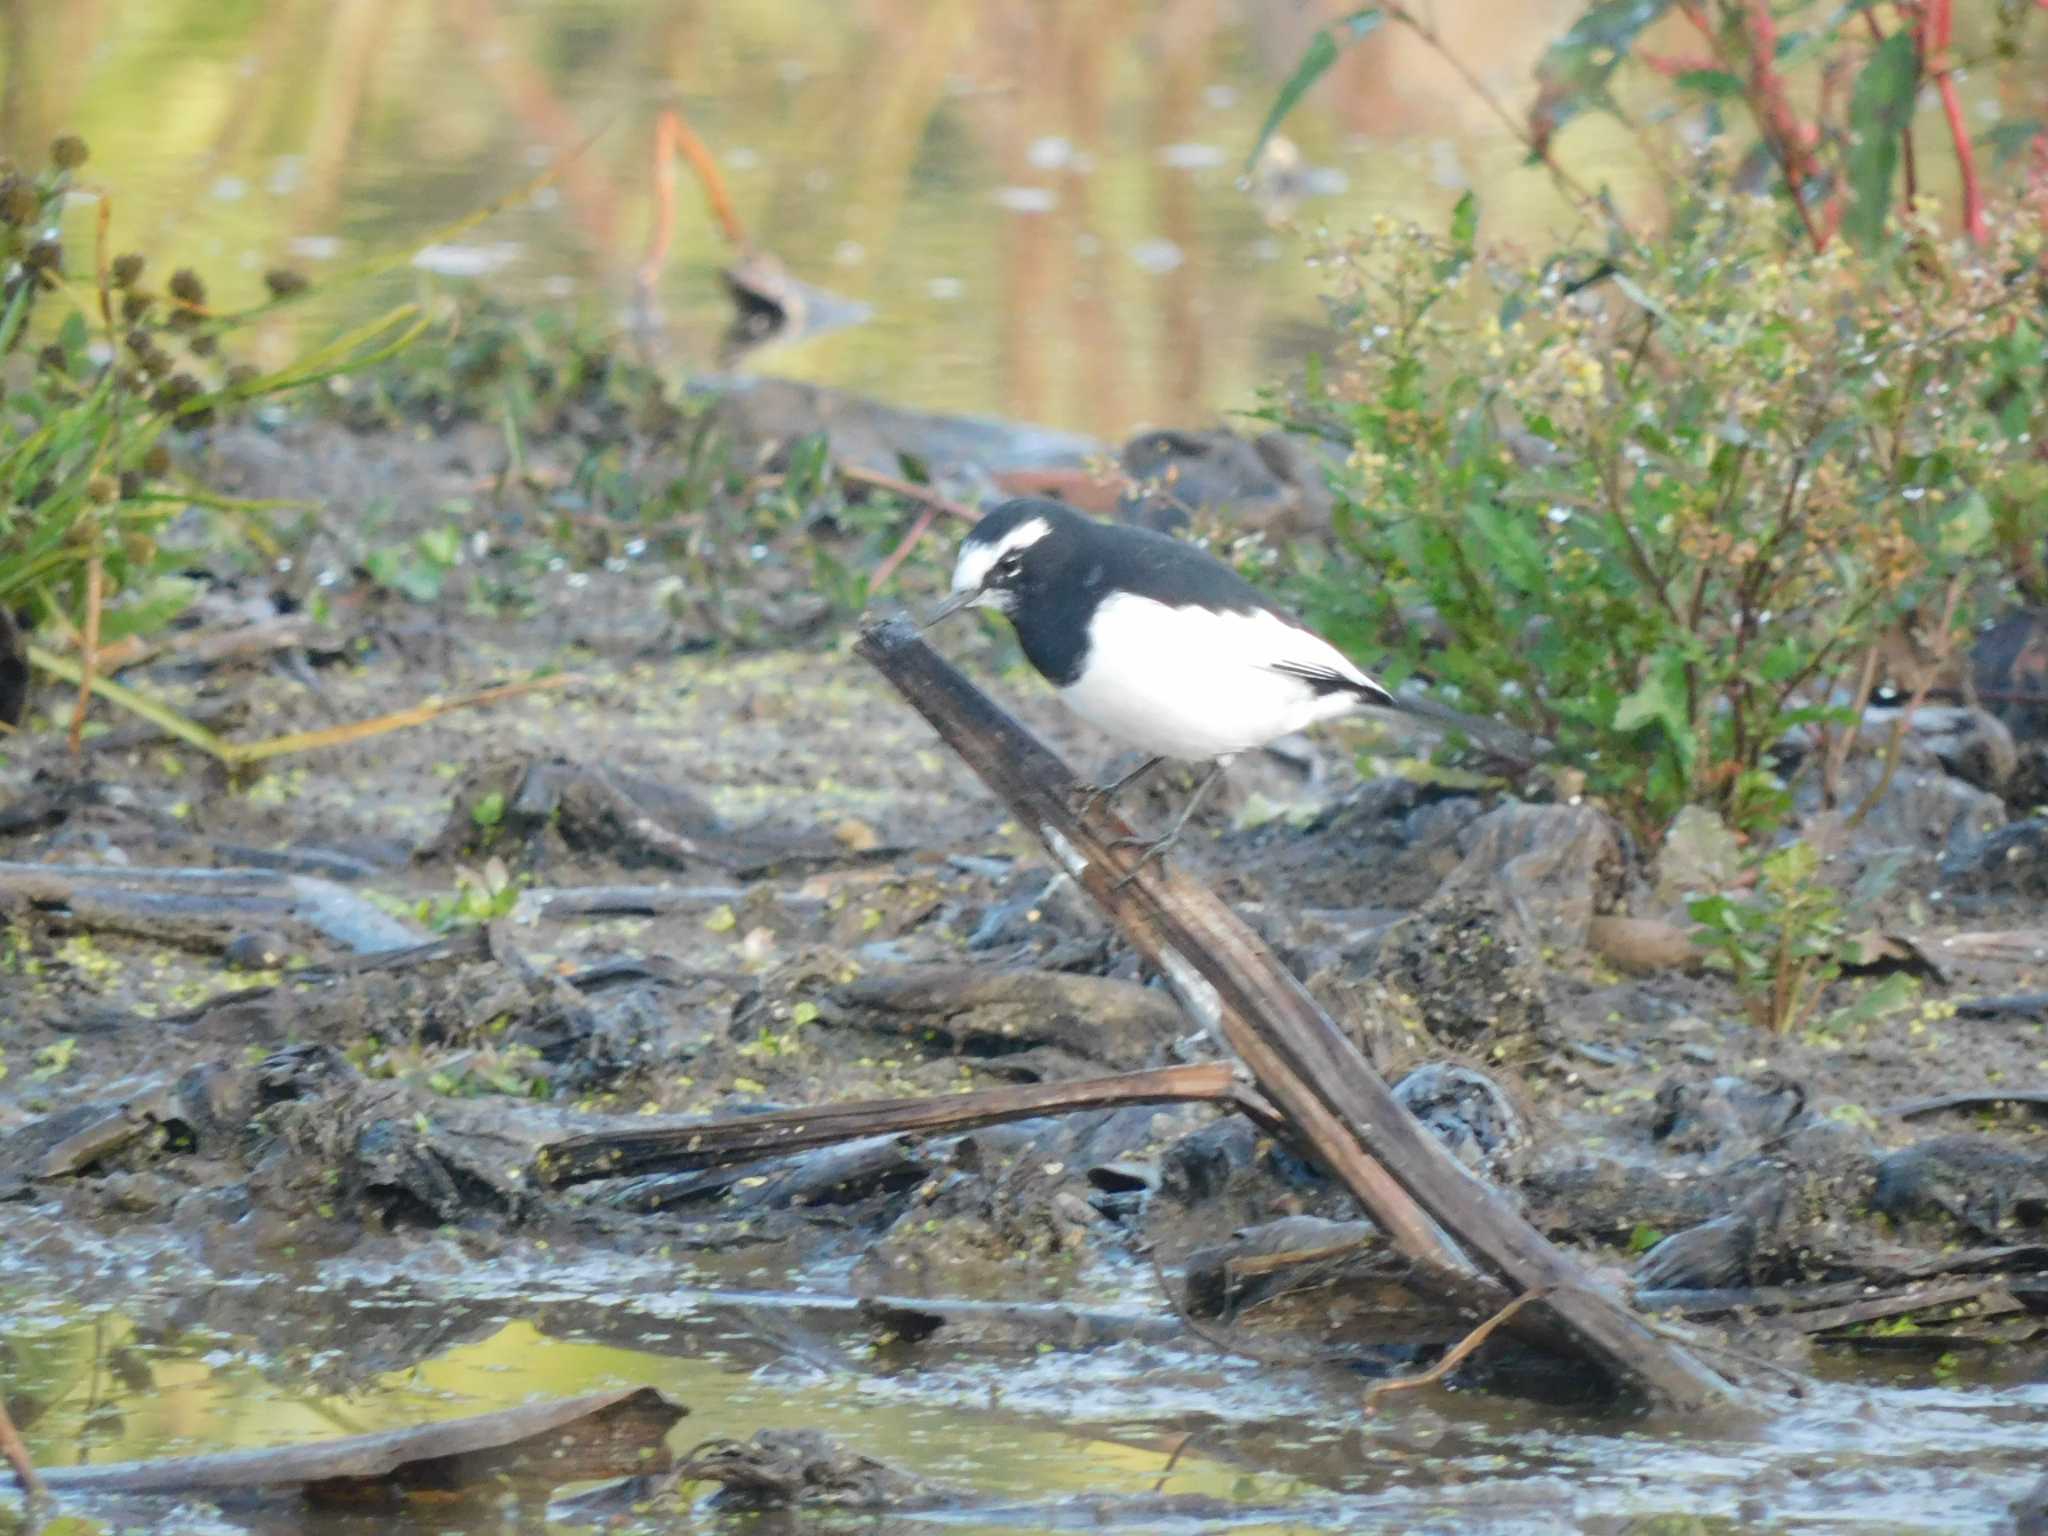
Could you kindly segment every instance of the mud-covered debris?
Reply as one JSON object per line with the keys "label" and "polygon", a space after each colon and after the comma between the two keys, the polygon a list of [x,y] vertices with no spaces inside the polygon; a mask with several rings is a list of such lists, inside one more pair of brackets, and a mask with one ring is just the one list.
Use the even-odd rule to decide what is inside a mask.
{"label": "mud-covered debris", "polygon": [[1407,997],[1431,1034],[1448,1045],[1499,1061],[1525,1055],[1547,1043],[1551,1031],[1548,980],[1534,940],[1491,890],[1469,887],[1440,895],[1390,934],[1381,954],[1378,976]]}
{"label": "mud-covered debris", "polygon": [[1004,950],[1016,946],[1041,957],[1040,964],[1046,969],[1084,969],[1074,964],[1043,966],[1043,957],[1050,951],[1077,952],[1081,946],[1092,946],[1106,957],[1108,926],[1068,874],[1048,871],[1042,864],[1019,868],[1006,883],[1006,890],[985,909],[967,941],[971,951]]}
{"label": "mud-covered debris", "polygon": [[1938,856],[1961,848],[2004,825],[2008,817],[2002,799],[1933,767],[1900,763],[1885,784],[1886,766],[1882,756],[1852,757],[1842,772],[1837,806],[1825,806],[1818,776],[1800,779],[1793,801],[1802,818],[1802,835],[1820,848],[1864,856],[1893,848]]}
{"label": "mud-covered debris", "polygon": [[2038,899],[2048,895],[2048,817],[2037,816],[2001,827],[1980,838],[1973,839],[1952,850],[1942,861],[1941,874],[1952,890],[1977,894],[2006,894]]}
{"label": "mud-covered debris", "polygon": [[1237,1314],[1277,1293],[1312,1283],[1326,1284],[1373,1243],[1378,1231],[1370,1222],[1294,1215],[1235,1230],[1227,1241],[1194,1250],[1184,1259],[1184,1305],[1197,1317],[1221,1317]]}
{"label": "mud-covered debris", "polygon": [[89,929],[117,932],[184,946],[220,951],[248,930],[266,930],[296,950],[341,947],[358,954],[406,948],[419,943],[421,935],[356,892],[327,879],[260,869],[198,869],[39,864],[0,862],[0,899],[11,896],[27,902],[42,920]]}
{"label": "mud-covered debris", "polygon": [[1116,513],[1124,520],[1163,531],[1177,531],[1199,515],[1215,516],[1234,529],[1306,533],[1327,525],[1331,503],[1320,462],[1299,440],[1282,432],[1268,432],[1250,440],[1223,429],[1204,430],[1158,429],[1139,434],[1123,445],[1122,468],[1134,485],[1121,497]]}
{"label": "mud-covered debris", "polygon": [[1464,859],[1445,881],[1445,893],[1487,888],[1541,945],[1568,951],[1583,947],[1592,917],[1619,910],[1631,865],[1622,831],[1608,816],[1589,806],[1510,803],[1500,805],[1463,828],[1458,838]]}
{"label": "mud-covered debris", "polygon": [[1701,1290],[1753,1284],[1764,1278],[1757,1271],[1758,1264],[1776,1251],[1769,1239],[1780,1223],[1787,1191],[1783,1183],[1767,1183],[1753,1190],[1732,1211],[1666,1237],[1644,1254],[1633,1276],[1637,1287],[1644,1290]]}
{"label": "mud-covered debris", "polygon": [[827,436],[836,463],[892,476],[900,474],[906,457],[922,463],[937,476],[971,469],[992,474],[1008,469],[1082,465],[1103,450],[1096,440],[1026,424],[911,410],[823,386],[794,380],[756,376],[731,376],[705,382],[702,387],[715,395],[714,417],[743,464],[764,466],[796,440],[821,434]]}
{"label": "mud-covered debris", "polygon": [[1772,1144],[1768,1152],[1703,1166],[1680,1176],[1669,1165],[1627,1154],[1577,1157],[1532,1165],[1520,1181],[1520,1192],[1546,1228],[1623,1246],[1649,1231],[1674,1235],[1739,1213],[1749,1224],[1718,1240],[1709,1234],[1667,1256],[1671,1268],[1705,1266],[1700,1246],[1735,1238],[1745,1247],[1749,1277],[1756,1283],[1788,1283],[1838,1268],[1851,1268],[1879,1235],[1871,1204],[1879,1155],[1863,1132],[1831,1121],[1809,1120]]}
{"label": "mud-covered debris", "polygon": [[463,1492],[498,1493],[507,1483],[533,1488],[659,1470],[670,1461],[663,1437],[689,1411],[649,1387],[523,1405],[478,1416],[316,1443],[159,1460],[46,1469],[45,1480],[56,1494],[300,1493],[312,1503],[370,1510],[395,1508],[412,1496],[438,1507]]}
{"label": "mud-covered debris", "polygon": [[1685,806],[1672,818],[1652,866],[1657,901],[1667,909],[1678,909],[1691,897],[1727,890],[1736,884],[1743,872],[1743,850],[1737,836],[1716,813],[1701,806]]}
{"label": "mud-covered debris", "polygon": [[852,1451],[820,1431],[763,1429],[747,1442],[728,1439],[708,1441],[692,1449],[676,1468],[678,1479],[714,1481],[723,1486],[709,1503],[725,1509],[772,1509],[811,1505],[863,1509],[904,1509],[945,1502],[945,1497],[926,1482],[874,1458]]}
{"label": "mud-covered debris", "polygon": [[1973,690],[2023,742],[2048,735],[2048,608],[2033,607],[2015,610],[1976,635],[1971,654]]}
{"label": "mud-covered debris", "polygon": [[532,1170],[539,1147],[570,1132],[588,1128],[595,1120],[506,1095],[467,1099],[430,1094],[402,1080],[351,1083],[334,1094],[289,1104],[265,1117],[276,1143],[251,1180],[256,1196],[277,1210],[321,1206],[385,1228],[518,1220],[536,1209]]}
{"label": "mud-covered debris", "polygon": [[1595,915],[1588,925],[1586,940],[1588,951],[1625,974],[1645,976],[1667,971],[1696,972],[1705,968],[1706,950],[1693,941],[1694,928],[1664,919],[1618,915]]}
{"label": "mud-covered debris", "polygon": [[2014,1536],[2048,1536],[2048,1478],[2044,1478],[2041,1483],[2014,1503],[2011,1510]]}
{"label": "mud-covered debris", "polygon": [[133,1173],[173,1158],[196,1156],[220,1159],[235,1155],[258,1112],[355,1075],[338,1053],[321,1046],[303,1046],[267,1057],[254,1065],[201,1063],[172,1080],[145,1087],[118,1100],[76,1105],[35,1120],[0,1140],[0,1199],[18,1195],[33,1181]]}
{"label": "mud-covered debris", "polygon": [[932,1163],[908,1137],[876,1136],[783,1160],[680,1173],[656,1174],[624,1181],[602,1198],[606,1205],[643,1212],[666,1209],[705,1199],[724,1197],[724,1216],[749,1212],[825,1206],[844,1209],[877,1196],[891,1196],[924,1182]]}
{"label": "mud-covered debris", "polygon": [[854,1270],[856,1282],[866,1293],[955,1294],[981,1286],[1000,1289],[1013,1285],[1020,1266],[1061,1258],[1070,1274],[1073,1260],[1088,1253],[1091,1234],[1130,1214],[1130,1208],[1110,1201],[1105,1209],[1092,1170],[1126,1159],[1183,1130],[1196,1110],[1135,1106],[996,1125],[959,1137],[947,1160],[880,1239],[869,1246]]}
{"label": "mud-covered debris", "polygon": [[[1168,994],[1130,982],[1088,975],[1031,971],[997,971],[970,965],[928,965],[866,972],[823,993],[814,1002],[820,1022],[908,1038],[935,1052],[982,1058],[1001,1071],[1009,1059],[1043,1048],[1124,1070],[1155,1060],[1166,1045],[1190,1029],[1186,1020]],[[1020,1070],[1031,1070],[1021,1061],[1006,1064]]]}
{"label": "mud-covered debris", "polygon": [[721,341],[721,362],[728,367],[764,347],[801,341],[866,320],[873,313],[870,305],[831,293],[796,276],[773,252],[749,251],[719,274],[734,308],[734,317]]}
{"label": "mud-covered debris", "polygon": [[[1912,711],[1906,725],[1911,750],[1937,762],[1945,771],[1962,781],[1992,793],[2004,793],[2018,768],[2018,749],[2012,730],[1994,714],[1976,707],[1922,705]],[[1880,751],[1890,736],[1892,711],[1869,710],[1857,741]]]}
{"label": "mud-covered debris", "polygon": [[612,769],[551,755],[494,755],[471,766],[458,783],[447,820],[438,836],[420,850],[419,857],[476,859],[493,854],[543,866],[572,855],[602,858],[627,868],[706,869],[721,862],[716,842],[724,828],[709,806],[695,795]]}
{"label": "mud-covered debris", "polygon": [[2048,1229],[2048,1154],[2025,1150],[1986,1136],[1961,1134],[1926,1140],[1887,1155],[1879,1165],[1871,1206],[1899,1223],[1942,1228],[1946,1233],[1928,1234],[1941,1241],[1964,1237],[2006,1240]]}
{"label": "mud-covered debris", "polygon": [[1445,878],[1462,862],[1458,839],[1464,828],[1485,813],[1488,802],[1470,792],[1388,776],[1368,782],[1298,833],[1277,824],[1252,836],[1257,862],[1268,885],[1281,884],[1293,905],[1337,909],[1355,906],[1364,895],[1380,906],[1410,911],[1438,893]]}
{"label": "mud-covered debris", "polygon": [[1807,1096],[1803,1084],[1776,1071],[1763,1071],[1748,1077],[1720,1076],[1708,1081],[1674,1078],[1660,1085],[1656,1096],[1650,1136],[1671,1153],[1726,1158],[1750,1155],[1762,1143],[1786,1133],[1804,1117]]}
{"label": "mud-covered debris", "polygon": [[1493,1079],[1475,1069],[1451,1063],[1429,1063],[1408,1073],[1394,1087],[1395,1097],[1466,1166],[1494,1178],[1502,1174],[1528,1142],[1529,1134],[1525,1118],[1504,1088]]}

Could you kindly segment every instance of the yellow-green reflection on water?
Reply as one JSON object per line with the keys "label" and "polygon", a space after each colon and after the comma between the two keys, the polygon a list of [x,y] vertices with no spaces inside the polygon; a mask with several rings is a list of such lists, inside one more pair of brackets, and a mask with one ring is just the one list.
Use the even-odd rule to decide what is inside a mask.
{"label": "yellow-green reflection on water", "polygon": [[[490,1412],[541,1398],[651,1385],[690,1409],[669,1440],[679,1455],[708,1438],[747,1439],[761,1429],[821,1429],[851,1448],[986,1501],[1050,1502],[1074,1495],[1137,1495],[1157,1490],[1274,1508],[1310,1493],[1297,1479],[1210,1461],[1194,1451],[1175,1456],[1180,1434],[1117,1441],[1031,1421],[876,1393],[855,1376],[748,1371],[714,1357],[668,1355],[548,1334],[522,1319],[411,1366],[379,1375],[355,1391],[324,1393],[269,1380],[259,1364],[205,1344],[138,1350],[135,1326],[118,1313],[103,1313],[15,1342],[14,1383],[43,1404],[25,1432],[32,1454],[43,1467],[159,1458],[305,1443]],[[1320,1528],[1261,1520],[1231,1529],[1278,1533]],[[945,1523],[950,1531],[984,1530],[970,1519]],[[984,1528],[1014,1532],[1031,1526],[1007,1522]]]}
{"label": "yellow-green reflection on water", "polygon": [[[874,307],[873,322],[763,360],[763,365],[921,406],[991,412],[1114,436],[1142,422],[1200,425],[1294,368],[1320,332],[1319,273],[1303,261],[1320,226],[1340,234],[1381,212],[1436,221],[1467,186],[1478,192],[1486,239],[1531,238],[1573,223],[1566,205],[1481,99],[1414,35],[1390,25],[1350,51],[1288,120],[1304,171],[1239,188],[1241,164],[1268,106],[1319,20],[1352,9],[1351,0],[868,0],[553,0],[6,0],[0,47],[6,145],[20,156],[73,129],[94,145],[90,177],[112,197],[116,244],[202,267],[225,303],[256,300],[266,268],[289,264],[317,278],[371,252],[395,248],[519,186],[562,150],[601,130],[595,145],[541,200],[466,236],[442,265],[482,268],[498,291],[617,317],[651,225],[650,146],[657,112],[679,103],[721,158],[749,232],[806,279]],[[1531,101],[1534,60],[1583,8],[1579,0],[1434,0],[1428,10],[1459,57],[1515,113]],[[679,367],[708,369],[726,310],[713,271],[729,255],[686,177],[677,242],[661,288]],[[1587,115],[1559,134],[1557,154],[1632,214],[1654,220],[1667,190],[1622,124]],[[2041,60],[1986,61],[1990,8],[1962,8],[1971,122],[2044,111]],[[1921,121],[1923,184],[1952,198],[1953,172],[1936,113]],[[378,312],[410,278],[344,300],[351,315]],[[1648,40],[1669,55],[1690,45],[1674,21]],[[291,342],[282,321],[264,341],[274,363]]]}

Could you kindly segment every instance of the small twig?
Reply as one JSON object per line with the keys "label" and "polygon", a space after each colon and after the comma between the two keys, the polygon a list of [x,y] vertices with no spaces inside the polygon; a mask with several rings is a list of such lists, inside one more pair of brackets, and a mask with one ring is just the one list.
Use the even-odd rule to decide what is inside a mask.
{"label": "small twig", "polygon": [[930,528],[940,513],[940,507],[928,503],[900,542],[872,573],[868,585],[868,595],[871,599],[882,589]]}
{"label": "small twig", "polygon": [[[664,110],[657,124],[656,159],[667,162],[678,152],[687,161],[698,178],[727,242],[742,253],[751,252],[752,245],[738,216],[722,173],[712,152],[680,113],[671,108]],[[667,254],[665,244],[660,255]]]}
{"label": "small twig", "polygon": [[23,1492],[32,1498],[38,1498],[46,1494],[46,1486],[34,1465],[27,1448],[6,1409],[4,1399],[0,1399],[0,1455],[13,1470]]}
{"label": "small twig", "polygon": [[1555,158],[1548,142],[1539,142],[1490,87],[1459,55],[1452,51],[1432,25],[1425,23],[1407,6],[1387,6],[1387,14],[1409,28],[1443,59],[1462,81],[1502,123],[1516,142],[1545,167],[1554,180],[1574,199],[1582,214],[1601,213],[1612,223],[1618,223],[1609,205],[1563,168]]}
{"label": "small twig", "polygon": [[1898,1102],[1872,1111],[1875,1118],[1909,1119],[1950,1110],[1986,1108],[1999,1105],[2023,1105],[2035,1109],[2048,1109],[2048,1090],[2028,1089],[2009,1089],[1959,1092]]}
{"label": "small twig", "polygon": [[1375,1413],[1377,1399],[1386,1394],[1418,1388],[1438,1381],[1483,1345],[1492,1334],[1524,1307],[1549,1295],[1551,1288],[1547,1287],[1519,1295],[1451,1348],[1435,1366],[1420,1374],[1390,1379],[1374,1384],[1367,1389],[1361,1400],[1361,1410],[1367,1414]]}
{"label": "small twig", "polygon": [[1880,647],[1874,643],[1867,647],[1852,695],[1851,708],[1855,717],[1837,731],[1831,725],[1824,725],[1821,786],[1825,804],[1832,806],[1837,802],[1842,772],[1860,730],[1863,715],[1877,680],[1877,671],[1881,658]]}
{"label": "small twig", "polygon": [[[870,598],[880,591],[942,513],[970,523],[980,520],[980,510],[943,495],[927,485],[856,466],[835,463],[832,471],[844,482],[876,489],[922,505],[924,509],[902,540],[878,566],[869,579],[868,592]],[[782,484],[787,478],[779,473],[754,477],[749,488],[766,489]]]}

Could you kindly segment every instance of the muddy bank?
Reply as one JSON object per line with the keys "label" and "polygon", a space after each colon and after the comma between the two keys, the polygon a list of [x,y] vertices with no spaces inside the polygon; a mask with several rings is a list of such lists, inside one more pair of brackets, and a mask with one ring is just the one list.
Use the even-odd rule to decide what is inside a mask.
{"label": "muddy bank", "polygon": [[[343,1389],[503,1326],[507,1298],[559,1260],[587,1292],[534,1311],[542,1329],[647,1344],[646,1303],[597,1300],[612,1280],[654,1294],[673,1276],[786,1297],[756,1359],[915,1376],[1058,1356],[1083,1380],[1102,1351],[1142,1378],[1149,1350],[1206,1336],[1309,1375],[1334,1414],[1365,1375],[1411,1370],[1467,1326],[1400,1291],[1386,1244],[1296,1147],[1212,1105],[1139,1105],[924,1138],[886,1137],[750,1163],[551,1182],[546,1148],[623,1122],[950,1093],[1214,1059],[1217,1053],[1042,851],[855,657],[809,561],[813,546],[850,561],[895,531],[792,521],[748,551],[663,559],[656,532],[562,520],[557,498],[592,439],[531,443],[523,484],[505,480],[502,442],[461,422],[431,439],[300,422],[211,444],[249,494],[326,495],[337,513],[276,572],[217,572],[194,635],[303,618],[288,644],[170,650],[129,677],[244,738],[319,727],[557,667],[582,680],[231,780],[199,755],[117,718],[74,764],[48,732],[10,749],[0,779],[8,1075],[0,1079],[0,1189],[10,1280],[152,1315],[158,1339],[201,1324],[279,1352],[316,1318],[337,1344],[319,1377]],[[2048,931],[2040,924],[2028,728],[1962,716],[1917,746],[1876,813],[1836,836],[1843,884],[1871,883],[1872,950],[1829,1000],[1830,1028],[1768,1037],[1683,939],[1681,893],[1727,851],[1709,827],[1648,857],[1594,809],[1402,773],[1416,745],[1369,724],[1239,764],[1180,856],[1243,912],[1432,1129],[1554,1236],[1658,1310],[1711,1323],[1742,1353],[1805,1372],[1887,1368],[2037,1372],[2048,1274],[2048,1140],[2023,1092],[2048,1086]],[[368,1331],[298,1285],[322,1266],[357,1277],[405,1269],[422,1295],[472,1266],[502,1277],[491,1300]],[[1046,739],[1092,770],[1101,748],[1068,720],[995,630],[948,637],[952,653]],[[370,574],[449,525],[464,555],[425,602]],[[1162,820],[1188,786],[1170,776],[1131,804],[1135,820]],[[1494,1359],[1485,1381],[1556,1397],[1557,1382]],[[1916,983],[1908,1001],[1859,1016],[1854,1005],[1896,974]],[[1264,1434],[1243,1433],[1228,1454],[1284,1465]],[[634,472],[657,483],[676,466],[652,448]],[[914,559],[902,595],[930,586],[934,565]]]}

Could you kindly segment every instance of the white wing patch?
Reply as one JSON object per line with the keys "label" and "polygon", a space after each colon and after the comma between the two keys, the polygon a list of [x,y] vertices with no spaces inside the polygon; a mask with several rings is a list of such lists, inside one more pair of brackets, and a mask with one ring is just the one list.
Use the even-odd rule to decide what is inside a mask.
{"label": "white wing patch", "polygon": [[952,591],[957,592],[979,588],[995,565],[1005,554],[1033,545],[1051,532],[1051,524],[1044,517],[1031,517],[993,544],[978,543],[970,536],[961,547],[952,581]]}
{"label": "white wing patch", "polygon": [[1090,626],[1090,645],[1080,678],[1060,692],[1063,700],[1083,718],[1117,741],[1152,753],[1186,759],[1216,758],[1242,752],[1314,723],[1350,712],[1364,702],[1353,691],[1330,691],[1328,680],[1373,690],[1379,686],[1327,642],[1269,612],[1221,612],[1199,607],[1173,607],[1148,598],[1119,593],[1100,604]]}

